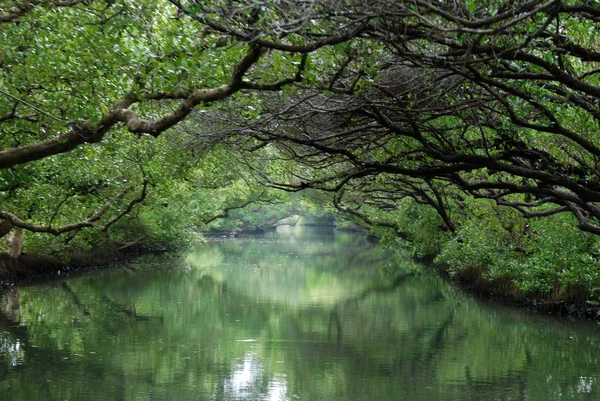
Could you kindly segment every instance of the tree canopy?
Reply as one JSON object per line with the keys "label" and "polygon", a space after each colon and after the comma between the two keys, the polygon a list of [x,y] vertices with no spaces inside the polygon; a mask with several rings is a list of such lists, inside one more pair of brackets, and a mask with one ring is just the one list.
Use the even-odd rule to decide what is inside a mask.
{"label": "tree canopy", "polygon": [[294,190],[314,186],[338,192],[340,202],[343,190],[359,192],[381,208],[394,208],[394,202],[403,197],[410,197],[435,207],[449,230],[454,230],[444,198],[450,189],[512,207],[529,217],[569,212],[577,218],[579,229],[599,234],[598,138],[600,73],[597,27],[600,17],[598,5],[566,2],[412,2],[393,1],[369,28],[366,36],[376,45],[365,54],[346,54],[344,69],[337,69],[324,78],[320,89],[308,89],[286,102],[274,101],[262,120],[243,124],[232,131],[255,141],[278,143],[286,154],[310,169],[293,183],[274,183],[275,186]]}
{"label": "tree canopy", "polygon": [[185,130],[171,131],[168,138],[150,142],[147,138],[159,136],[190,116],[194,110],[205,110],[228,98],[242,102],[251,101],[253,92],[277,91],[295,82],[301,82],[307,66],[307,55],[327,46],[346,41],[358,33],[365,25],[338,12],[338,5],[325,3],[301,5],[284,2],[271,6],[258,2],[242,2],[234,6],[224,2],[183,3],[176,1],[74,1],[19,1],[4,3],[0,8],[1,35],[0,84],[0,127],[1,131],[0,174],[3,203],[0,214],[8,230],[12,226],[35,232],[62,234],[98,225],[104,231],[146,198],[150,187],[176,187],[173,181],[189,179],[196,157],[188,149]]}
{"label": "tree canopy", "polygon": [[600,11],[597,2],[561,0],[454,1],[384,0],[368,3],[351,0],[293,1],[68,0],[6,1],[0,7],[0,195],[4,234],[13,226],[34,232],[72,235],[89,226],[107,234],[143,202],[152,213],[155,227],[165,227],[162,215],[179,216],[202,215],[205,222],[227,209],[255,202],[277,202],[269,187],[294,191],[313,187],[333,192],[333,205],[339,211],[374,226],[390,227],[407,237],[396,215],[408,199],[428,206],[438,215],[442,231],[456,232],[469,211],[470,199],[486,199],[514,209],[526,217],[573,216],[578,229],[600,235],[599,127],[600,71],[599,29]]}

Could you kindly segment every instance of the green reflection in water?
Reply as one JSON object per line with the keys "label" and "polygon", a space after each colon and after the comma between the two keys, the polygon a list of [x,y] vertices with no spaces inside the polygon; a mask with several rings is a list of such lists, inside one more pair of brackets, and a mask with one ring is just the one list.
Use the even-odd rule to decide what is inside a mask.
{"label": "green reflection in water", "polygon": [[22,288],[4,295],[0,316],[0,400],[445,400],[599,400],[599,331],[596,324],[548,318],[476,302],[409,260],[394,257],[360,236],[303,227],[252,238],[225,239],[200,247],[185,257],[149,257],[123,267],[42,286]]}

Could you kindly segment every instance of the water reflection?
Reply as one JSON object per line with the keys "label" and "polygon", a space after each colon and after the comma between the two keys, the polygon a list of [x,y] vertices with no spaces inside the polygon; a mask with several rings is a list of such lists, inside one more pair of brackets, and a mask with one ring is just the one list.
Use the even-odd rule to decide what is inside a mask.
{"label": "water reflection", "polygon": [[153,257],[113,270],[3,294],[0,311],[0,400],[360,400],[598,400],[599,371],[597,325],[552,319],[476,302],[408,260],[395,258],[360,236],[303,228],[252,238],[228,239],[202,246],[186,257]]}

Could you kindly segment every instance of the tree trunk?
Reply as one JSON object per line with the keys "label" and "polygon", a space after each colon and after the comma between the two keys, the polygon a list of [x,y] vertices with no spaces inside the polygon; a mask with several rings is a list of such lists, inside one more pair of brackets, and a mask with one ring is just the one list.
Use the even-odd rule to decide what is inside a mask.
{"label": "tree trunk", "polygon": [[8,243],[9,243],[8,248],[8,255],[12,258],[17,259],[21,254],[22,249],[23,245],[23,230],[20,228],[13,228],[9,236]]}

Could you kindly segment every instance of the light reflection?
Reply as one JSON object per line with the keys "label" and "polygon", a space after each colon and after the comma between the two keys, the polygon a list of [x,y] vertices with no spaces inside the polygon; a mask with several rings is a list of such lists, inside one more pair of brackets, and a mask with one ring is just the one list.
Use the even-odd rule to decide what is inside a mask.
{"label": "light reflection", "polygon": [[593,377],[580,377],[580,381],[577,387],[577,392],[580,393],[584,393],[591,394],[593,389],[593,385],[595,384],[595,378]]}
{"label": "light reflection", "polygon": [[9,342],[6,338],[1,339],[0,346],[0,355],[4,355],[7,359],[8,365],[14,367],[19,366],[19,361],[24,359],[24,353],[20,342],[18,339],[14,342]]}
{"label": "light reflection", "polygon": [[254,354],[246,354],[242,364],[238,365],[231,378],[229,383],[226,384],[225,388],[236,398],[245,397],[250,395],[260,372],[260,364],[255,359]]}
{"label": "light reflection", "polygon": [[265,371],[262,367],[260,362],[254,353],[248,353],[243,357],[243,362],[237,365],[234,372],[224,386],[226,392],[230,394],[231,399],[246,399],[258,396],[261,399],[271,401],[287,401],[290,399],[287,394],[288,388],[286,378],[283,374],[273,376],[268,382],[266,393],[262,393],[261,382]]}
{"label": "light reflection", "polygon": [[282,378],[274,378],[269,385],[269,392],[267,398],[270,401],[286,401],[290,399],[287,395],[288,390],[287,387],[287,382]]}

